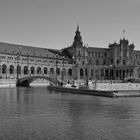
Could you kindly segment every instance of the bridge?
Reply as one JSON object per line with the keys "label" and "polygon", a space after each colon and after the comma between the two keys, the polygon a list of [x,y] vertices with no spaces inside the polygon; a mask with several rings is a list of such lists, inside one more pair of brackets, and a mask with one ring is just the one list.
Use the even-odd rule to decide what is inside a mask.
{"label": "bridge", "polygon": [[38,79],[44,79],[49,81],[54,84],[59,83],[60,83],[60,81],[50,77],[42,76],[32,76],[28,77],[25,77],[17,79],[16,86],[19,87],[28,87],[31,85],[29,84]]}

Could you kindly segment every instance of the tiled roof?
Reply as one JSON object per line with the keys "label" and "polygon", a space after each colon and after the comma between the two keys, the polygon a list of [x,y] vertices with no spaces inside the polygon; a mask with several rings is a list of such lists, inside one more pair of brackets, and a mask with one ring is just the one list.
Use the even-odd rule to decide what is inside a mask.
{"label": "tiled roof", "polygon": [[[21,55],[25,56],[29,55],[27,56],[42,57],[54,57],[57,55],[50,50],[54,50],[53,49],[49,49],[36,47],[28,46],[13,44],[0,42],[0,53],[8,54],[17,55],[19,53]],[[60,50],[56,50],[54,51],[58,51]]]}

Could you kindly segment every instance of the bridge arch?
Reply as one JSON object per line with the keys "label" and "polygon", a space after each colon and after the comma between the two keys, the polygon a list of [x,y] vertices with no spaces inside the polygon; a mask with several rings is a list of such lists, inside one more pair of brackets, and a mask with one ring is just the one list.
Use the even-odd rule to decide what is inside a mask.
{"label": "bridge arch", "polygon": [[18,79],[16,85],[18,87],[28,87],[31,85],[29,84],[38,79],[44,79],[50,81],[52,83],[57,84],[55,83],[60,83],[60,81],[50,77],[44,76],[29,76],[31,77],[26,77]]}

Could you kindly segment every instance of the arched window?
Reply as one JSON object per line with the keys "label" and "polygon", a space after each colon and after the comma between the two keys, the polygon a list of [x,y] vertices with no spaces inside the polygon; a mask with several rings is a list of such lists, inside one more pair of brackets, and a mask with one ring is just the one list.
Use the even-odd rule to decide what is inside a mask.
{"label": "arched window", "polygon": [[127,69],[126,73],[126,77],[130,76],[129,75],[129,70]]}
{"label": "arched window", "polygon": [[68,69],[68,75],[71,76],[72,76],[72,69]]}
{"label": "arched window", "polygon": [[118,58],[117,60],[117,64],[118,66],[120,62]]}
{"label": "arched window", "polygon": [[109,72],[107,68],[105,71],[105,79],[109,79]]}
{"label": "arched window", "polygon": [[125,59],[124,61],[123,59],[123,65],[127,64],[126,63]]}
{"label": "arched window", "polygon": [[29,69],[31,70],[31,74],[35,74],[35,68],[33,66]]}
{"label": "arched window", "polygon": [[87,69],[85,69],[85,76],[87,76]]}
{"label": "arched window", "polygon": [[119,70],[119,78],[122,79],[122,70]]}
{"label": "arched window", "polygon": [[24,75],[28,74],[28,67],[26,66],[24,66]]}
{"label": "arched window", "polygon": [[57,68],[57,75],[60,75],[60,68]]}
{"label": "arched window", "polygon": [[47,69],[48,68],[44,67],[44,74],[47,74]]}
{"label": "arched window", "polygon": [[10,74],[14,74],[14,66],[12,65],[10,65],[9,70]]}
{"label": "arched window", "polygon": [[41,74],[41,67],[37,67],[37,74]]}
{"label": "arched window", "polygon": [[53,74],[54,72],[54,68],[50,68],[50,74]]}
{"label": "arched window", "polygon": [[2,66],[2,74],[6,74],[7,68],[7,67],[4,63]]}
{"label": "arched window", "polygon": [[96,65],[99,65],[99,60],[97,58],[96,63]]}
{"label": "arched window", "polygon": [[117,69],[116,73],[116,77],[119,77],[119,71]]}
{"label": "arched window", "polygon": [[101,69],[101,73],[100,71],[102,78],[104,75],[104,69]]}
{"label": "arched window", "polygon": [[16,68],[16,72],[19,74],[21,74],[21,66],[18,65]]}
{"label": "arched window", "polygon": [[130,77],[133,76],[133,69],[131,69],[130,72]]}
{"label": "arched window", "polygon": [[125,70],[123,70],[123,80],[125,77]]}
{"label": "arched window", "polygon": [[83,76],[83,69],[81,67],[80,72],[80,76]]}

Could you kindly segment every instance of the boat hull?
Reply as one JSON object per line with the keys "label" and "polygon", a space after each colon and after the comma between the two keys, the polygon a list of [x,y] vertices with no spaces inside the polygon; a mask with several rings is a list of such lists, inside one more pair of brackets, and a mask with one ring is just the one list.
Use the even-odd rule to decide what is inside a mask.
{"label": "boat hull", "polygon": [[115,97],[115,96],[114,92],[116,91],[108,91],[96,90],[84,89],[80,89],[76,88],[66,87],[52,86],[48,86],[48,89],[52,91],[63,92],[67,93],[82,94],[89,95],[98,96],[111,97]]}

